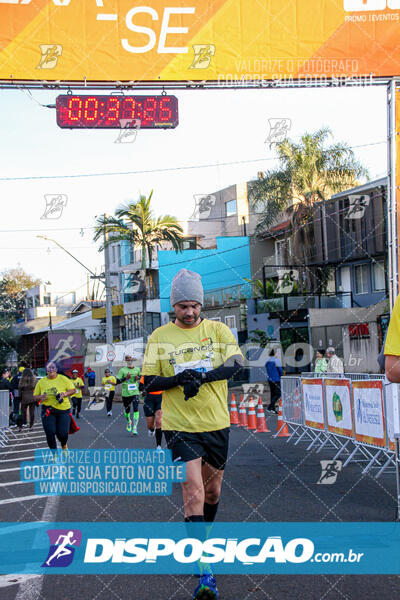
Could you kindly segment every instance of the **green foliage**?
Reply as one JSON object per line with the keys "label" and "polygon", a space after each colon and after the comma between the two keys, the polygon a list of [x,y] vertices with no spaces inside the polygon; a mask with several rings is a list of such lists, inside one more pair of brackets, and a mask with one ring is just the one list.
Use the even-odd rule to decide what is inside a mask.
{"label": "green foliage", "polygon": [[289,209],[296,218],[292,221],[292,229],[295,221],[297,228],[309,221],[310,212],[303,208],[310,208],[317,201],[328,199],[331,195],[355,186],[359,177],[367,175],[367,171],[356,159],[353,150],[345,143],[336,143],[326,147],[326,141],[332,134],[328,128],[322,128],[313,134],[305,133],[298,144],[288,139],[276,144],[280,168],[267,171],[265,176],[251,183],[251,196],[255,207],[262,209],[257,229],[258,233],[268,230],[282,212]]}
{"label": "green foliage", "polygon": [[[129,202],[118,207],[115,211],[115,216],[101,216],[97,218],[95,230],[94,241],[103,240],[98,251],[104,251],[104,247],[113,243],[126,240],[135,248],[142,248],[142,263],[141,268],[145,271],[147,267],[145,256],[149,257],[149,267],[151,268],[153,254],[156,248],[163,242],[170,242],[176,253],[182,251],[184,238],[182,228],[178,223],[176,217],[167,214],[159,217],[155,217],[151,208],[151,201],[153,192],[152,190],[148,198],[141,194],[137,202]],[[147,341],[146,322],[146,286],[145,284],[142,296],[143,308],[142,312],[143,334],[143,343]],[[106,239],[103,241],[104,235]]]}
{"label": "green foliage", "polygon": [[163,242],[170,242],[176,252],[182,251],[184,238],[182,228],[178,223],[176,217],[165,215],[155,218],[151,206],[152,191],[147,199],[142,194],[137,202],[127,203],[117,208],[114,216],[101,216],[97,218],[94,241],[102,239],[105,233],[108,239],[100,245],[99,251],[104,250],[104,246],[113,243],[126,240],[131,243],[134,247],[142,249],[142,269],[146,269],[146,252],[149,258],[149,264],[151,268],[153,250]]}
{"label": "green foliage", "polygon": [[17,338],[10,323],[7,319],[0,319],[0,364],[1,368],[7,366],[8,358],[11,352],[13,352],[16,348],[17,342]]}
{"label": "green foliage", "polygon": [[22,318],[24,314],[25,302],[25,291],[41,283],[40,279],[35,279],[21,268],[14,268],[6,270],[1,273],[0,286],[0,320],[7,325],[13,325],[18,318]]}
{"label": "green foliage", "polygon": [[[315,248],[313,221],[313,204],[329,199],[334,194],[356,186],[360,177],[369,175],[366,170],[358,161],[352,149],[346,143],[337,143],[327,146],[326,142],[332,134],[328,128],[323,128],[312,134],[305,133],[298,144],[288,139],[276,144],[279,163],[279,168],[266,171],[265,176],[252,182],[250,188],[250,195],[254,207],[261,211],[255,234],[267,233],[271,226],[285,219],[289,219],[292,243],[292,263],[303,267],[311,262]],[[308,270],[304,274],[307,293],[317,293],[319,285]]]}
{"label": "green foliage", "polygon": [[258,329],[249,332],[250,335],[248,340],[257,344],[262,348],[264,348],[268,346],[272,340],[272,338],[268,336],[267,335],[265,331]]}

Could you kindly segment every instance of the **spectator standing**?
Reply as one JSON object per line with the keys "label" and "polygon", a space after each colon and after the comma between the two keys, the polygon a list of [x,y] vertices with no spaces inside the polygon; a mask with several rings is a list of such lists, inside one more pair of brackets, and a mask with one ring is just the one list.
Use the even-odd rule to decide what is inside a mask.
{"label": "spectator standing", "polygon": [[20,403],[20,409],[22,413],[22,425],[26,426],[28,423],[28,414],[29,416],[29,427],[31,430],[34,424],[36,400],[33,395],[33,392],[37,382],[37,379],[34,373],[30,368],[26,368],[22,373],[18,387]]}
{"label": "spectator standing", "polygon": [[[7,390],[9,393],[8,397],[8,401],[10,409],[11,411],[11,383],[9,377],[10,379],[10,370],[6,367],[2,372],[0,380],[0,390]],[[12,410],[10,413],[10,422],[9,420],[10,425],[11,425],[13,421],[12,416]]]}
{"label": "spectator standing", "polygon": [[326,360],[324,356],[325,354],[325,350],[321,349],[316,351],[316,357],[314,371],[316,373],[326,373],[328,370],[327,366],[328,366],[327,360]]}
{"label": "spectator standing", "polygon": [[11,390],[13,397],[13,413],[14,421],[16,421],[18,416],[20,413],[20,404],[19,391],[18,389],[20,380],[25,367],[20,366],[17,373],[11,380]]}
{"label": "spectator standing", "polygon": [[267,373],[267,377],[270,388],[271,397],[270,398],[270,404],[266,409],[273,412],[277,412],[276,403],[281,396],[281,384],[280,386],[281,377],[283,374],[283,370],[279,358],[275,356],[275,350],[273,349],[269,352],[269,357],[265,364],[266,369]]}
{"label": "spectator standing", "polygon": [[328,358],[327,371],[329,373],[337,373],[344,374],[344,368],[342,359],[336,355],[335,348],[333,347],[328,347],[326,351],[327,357]]}
{"label": "spectator standing", "polygon": [[89,396],[93,396],[94,394],[95,381],[96,379],[95,372],[89,367],[88,366],[85,376],[87,379],[89,394]]}

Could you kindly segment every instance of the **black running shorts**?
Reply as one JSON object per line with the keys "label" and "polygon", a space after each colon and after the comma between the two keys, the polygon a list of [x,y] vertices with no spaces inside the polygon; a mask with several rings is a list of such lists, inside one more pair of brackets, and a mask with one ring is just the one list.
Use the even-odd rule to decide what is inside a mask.
{"label": "black running shorts", "polygon": [[180,461],[187,462],[201,457],[202,459],[213,467],[219,470],[224,470],[227,458],[229,441],[229,428],[219,430],[195,433],[178,431],[163,430],[167,444],[168,449],[172,450],[172,457],[174,461]]}
{"label": "black running shorts", "polygon": [[156,411],[161,410],[162,394],[146,394],[144,399],[143,410],[146,417],[151,417],[155,416]]}

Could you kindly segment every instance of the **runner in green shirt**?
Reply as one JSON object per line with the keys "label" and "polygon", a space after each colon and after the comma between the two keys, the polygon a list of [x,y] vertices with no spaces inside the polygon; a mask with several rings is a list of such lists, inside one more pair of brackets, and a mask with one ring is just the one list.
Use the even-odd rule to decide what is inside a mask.
{"label": "runner in green shirt", "polygon": [[[122,399],[124,406],[124,412],[127,423],[126,428],[128,432],[132,432],[133,435],[137,435],[137,427],[139,419],[139,382],[141,374],[141,369],[134,366],[133,356],[127,355],[125,357],[126,363],[126,367],[122,367],[119,371],[117,377],[117,384],[122,383]],[[132,423],[130,410],[131,402],[133,406],[133,425]]]}

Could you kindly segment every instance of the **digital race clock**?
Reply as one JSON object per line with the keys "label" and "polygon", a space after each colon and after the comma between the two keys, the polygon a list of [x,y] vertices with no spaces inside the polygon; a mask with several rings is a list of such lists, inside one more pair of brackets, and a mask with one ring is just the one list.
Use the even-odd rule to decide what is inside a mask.
{"label": "digital race clock", "polygon": [[56,102],[57,123],[60,128],[90,128],[111,129],[137,127],[141,129],[168,128],[175,128],[178,124],[178,101],[176,97],[167,95],[135,96],[109,95],[70,95],[58,95]]}

